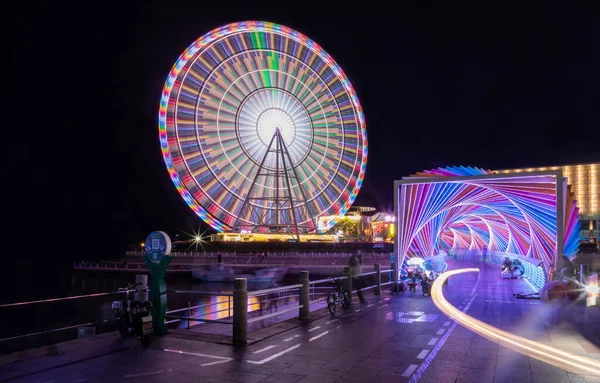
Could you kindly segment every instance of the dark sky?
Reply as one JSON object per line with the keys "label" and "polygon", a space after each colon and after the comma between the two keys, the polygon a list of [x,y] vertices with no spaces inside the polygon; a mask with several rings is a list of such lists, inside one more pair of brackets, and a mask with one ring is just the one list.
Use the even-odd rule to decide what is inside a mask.
{"label": "dark sky", "polygon": [[[176,6],[157,1],[139,7],[126,2],[83,3],[78,7],[51,1],[43,6],[28,2],[8,16],[9,29],[2,46],[9,65],[3,80],[4,148],[8,170],[5,175],[5,224],[18,251],[42,259],[54,254],[62,260],[119,256],[129,243],[140,242],[151,230],[188,230],[200,223],[179,196],[168,177],[159,149],[157,125],[158,102],[166,75],[182,51],[199,36],[225,23],[258,18],[287,25],[309,36],[331,54],[348,75],[365,110],[369,143],[369,160],[364,184],[355,204],[391,210],[393,180],[422,169],[448,165],[468,165],[499,168],[600,161],[598,32],[597,13],[568,1],[561,4],[517,2],[517,7],[480,5],[475,8],[450,4],[433,6],[431,2],[399,3],[393,9],[343,6],[329,9],[319,5],[288,6],[238,6],[230,2],[193,2],[194,6]],[[222,8],[210,8],[214,3],[223,3]]]}

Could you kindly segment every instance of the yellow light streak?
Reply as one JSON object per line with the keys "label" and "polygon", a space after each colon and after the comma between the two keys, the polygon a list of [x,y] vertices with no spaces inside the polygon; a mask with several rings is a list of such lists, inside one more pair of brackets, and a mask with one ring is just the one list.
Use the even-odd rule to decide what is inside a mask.
{"label": "yellow light streak", "polygon": [[600,375],[600,363],[587,358],[562,351],[553,347],[512,334],[494,327],[465,314],[450,304],[443,295],[442,287],[444,283],[450,276],[470,272],[479,272],[479,268],[466,268],[456,270],[448,271],[440,275],[433,284],[431,292],[431,296],[434,303],[445,315],[455,320],[461,325],[482,336],[490,340],[502,342],[500,344],[513,350],[540,360],[554,365],[560,368],[568,367],[577,371],[585,372]]}

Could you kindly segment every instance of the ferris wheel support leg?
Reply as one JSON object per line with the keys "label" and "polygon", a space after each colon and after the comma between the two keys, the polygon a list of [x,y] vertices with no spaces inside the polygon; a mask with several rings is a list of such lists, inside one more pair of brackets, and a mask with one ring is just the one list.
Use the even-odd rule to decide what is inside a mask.
{"label": "ferris wheel support leg", "polygon": [[[285,180],[287,185],[288,192],[290,203],[291,211],[291,215],[293,219],[295,230],[295,232],[298,243],[300,242],[300,238],[299,234],[297,218],[294,209],[294,203],[291,185],[289,179],[288,171],[284,171]],[[288,151],[279,133],[279,130],[277,130],[274,136],[275,139],[275,135],[279,141],[283,151],[281,156],[283,164],[283,169],[286,169],[287,167],[284,154]],[[293,169],[293,164],[290,159],[290,165]],[[301,183],[297,180],[299,187]],[[289,158],[289,152],[288,155]]]}
{"label": "ferris wheel support leg", "polygon": [[158,264],[154,263],[144,254],[143,259],[147,266],[151,276],[151,282],[149,296],[149,300],[152,304],[151,310],[153,321],[154,331],[156,335],[164,335],[168,332],[165,321],[167,306],[167,291],[164,279],[168,266],[174,257],[172,256],[164,256]]}
{"label": "ferris wheel support leg", "polygon": [[[295,167],[292,166],[292,169],[300,190],[301,192],[302,197],[307,210],[308,215],[312,221],[315,232],[316,234],[317,232],[317,227],[316,222],[314,216],[311,211],[310,206],[308,203],[304,189],[301,183],[297,173]],[[287,148],[285,148],[286,153],[291,164],[291,158],[288,151],[287,152]]]}

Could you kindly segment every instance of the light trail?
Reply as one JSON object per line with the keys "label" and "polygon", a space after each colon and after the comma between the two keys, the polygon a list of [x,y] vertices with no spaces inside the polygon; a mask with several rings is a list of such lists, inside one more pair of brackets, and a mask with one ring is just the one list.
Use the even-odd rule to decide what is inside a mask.
{"label": "light trail", "polygon": [[456,270],[448,271],[440,275],[432,285],[431,296],[434,303],[444,314],[453,319],[463,326],[480,335],[492,341],[500,341],[500,344],[510,349],[562,368],[568,367],[577,371],[590,373],[600,375],[600,363],[588,358],[565,352],[550,346],[521,337],[507,332],[487,324],[461,312],[449,303],[443,295],[442,287],[444,283],[450,276],[470,272],[479,272],[479,268],[466,268]]}

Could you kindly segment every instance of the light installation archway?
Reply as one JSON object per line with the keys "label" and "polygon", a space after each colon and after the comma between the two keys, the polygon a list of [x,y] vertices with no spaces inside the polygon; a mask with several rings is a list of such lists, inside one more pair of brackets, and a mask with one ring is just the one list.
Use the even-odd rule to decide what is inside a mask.
{"label": "light installation archway", "polygon": [[396,241],[396,252],[401,265],[405,257],[427,257],[437,255],[443,250],[486,250],[528,257],[542,262],[547,273],[556,263],[557,254],[571,256],[577,251],[579,226],[578,209],[561,170],[510,174],[498,174],[478,168],[460,166],[435,169],[418,173],[395,183],[395,210],[398,216],[398,227]]}

